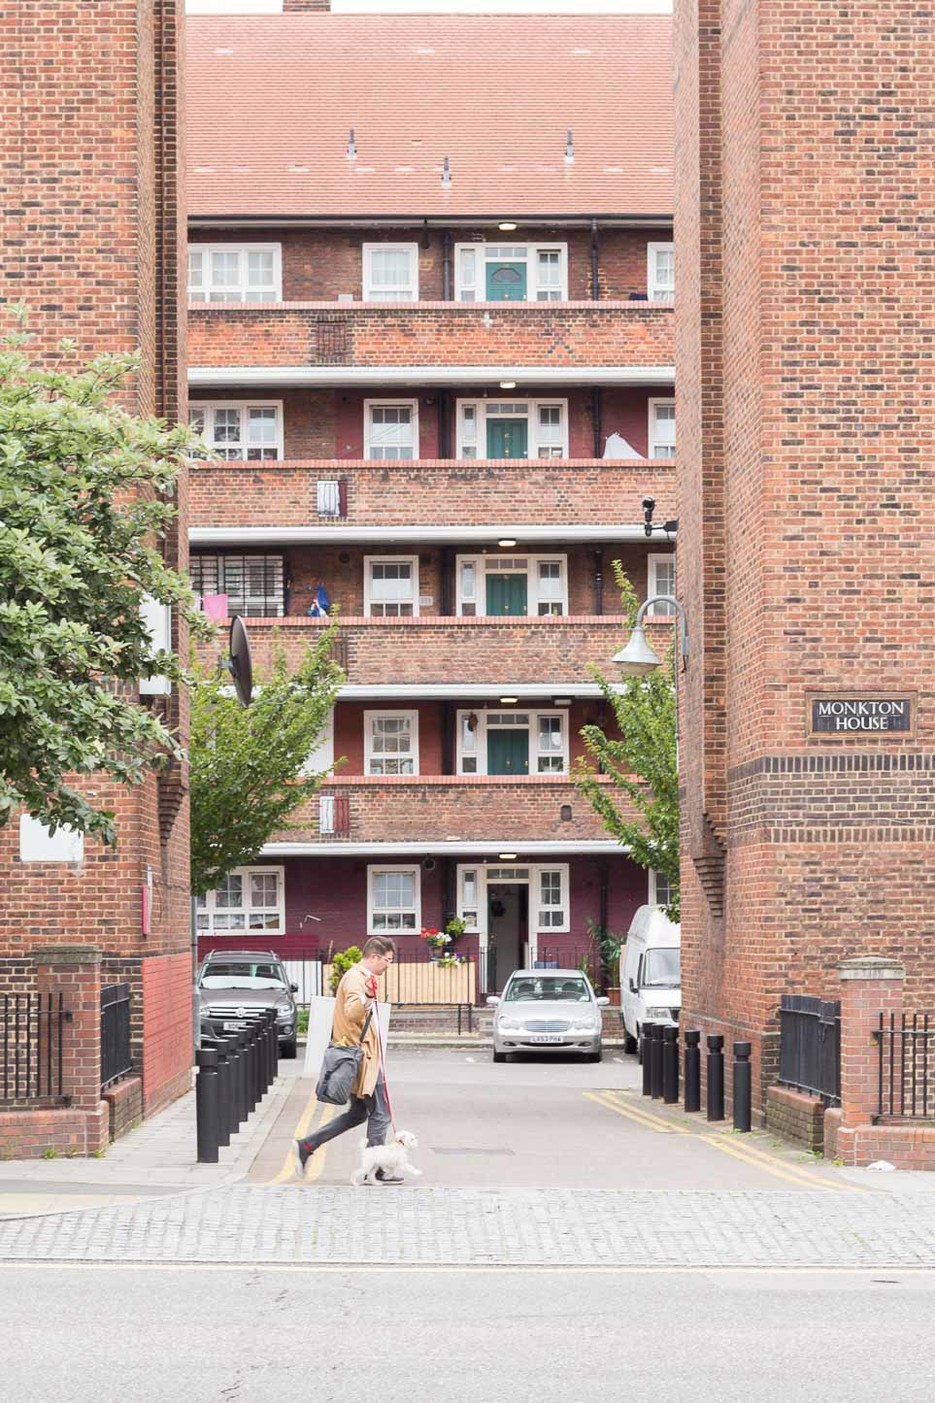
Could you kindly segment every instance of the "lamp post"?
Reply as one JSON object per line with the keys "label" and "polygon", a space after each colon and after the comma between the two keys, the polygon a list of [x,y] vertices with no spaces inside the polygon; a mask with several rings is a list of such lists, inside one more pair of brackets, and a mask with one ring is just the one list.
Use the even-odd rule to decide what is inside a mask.
{"label": "lamp post", "polygon": [[686,613],[680,602],[672,596],[658,595],[647,599],[639,607],[630,638],[624,648],[614,655],[612,661],[620,666],[622,672],[629,676],[643,676],[661,665],[662,661],[647,639],[643,625],[644,616],[651,607],[657,604],[671,605],[677,614],[679,633],[678,652],[674,658],[674,691],[675,715],[676,767],[678,765],[679,724],[678,705],[678,674],[686,666],[688,655],[688,638]]}

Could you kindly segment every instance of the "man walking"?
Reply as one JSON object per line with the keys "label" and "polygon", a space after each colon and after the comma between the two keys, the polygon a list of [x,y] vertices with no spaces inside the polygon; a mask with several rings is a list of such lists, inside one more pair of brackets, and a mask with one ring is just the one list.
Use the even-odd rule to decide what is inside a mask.
{"label": "man walking", "polygon": [[[357,1046],[369,1013],[373,1013],[362,1044],[363,1055],[354,1084],[348,1109],[325,1126],[306,1137],[292,1142],[296,1173],[304,1178],[310,1156],[323,1144],[367,1120],[367,1146],[384,1145],[390,1124],[390,1116],[379,1055],[376,1000],[377,996],[377,980],[394,960],[396,951],[393,940],[379,936],[369,938],[363,948],[362,960],[344,974],[337,988],[331,1038],[333,1042],[343,1046]],[[376,1176],[381,1183],[403,1183],[402,1177],[378,1170]]]}

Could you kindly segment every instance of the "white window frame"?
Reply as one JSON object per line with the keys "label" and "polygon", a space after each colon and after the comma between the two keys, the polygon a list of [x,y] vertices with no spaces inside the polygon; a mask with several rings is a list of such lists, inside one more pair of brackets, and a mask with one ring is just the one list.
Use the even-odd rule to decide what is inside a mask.
{"label": "white window frame", "polygon": [[[216,899],[218,893],[213,889],[202,896],[196,895],[196,930],[198,934],[212,934],[240,936],[284,934],[285,928],[285,870],[283,866],[265,865],[252,865],[233,869],[229,875],[242,877],[245,896],[249,897],[251,876],[265,876],[274,875],[277,879],[277,906],[278,922],[275,930],[269,927],[251,928],[249,922],[250,905],[248,900],[242,908],[224,908],[225,912],[243,909],[245,921],[243,929],[216,928],[214,920],[217,913]],[[208,916],[208,925],[199,925],[198,916],[206,912]]]}
{"label": "white window frame", "polygon": [[[407,934],[418,934],[421,929],[421,868],[416,864],[375,864],[367,866],[367,927],[368,935],[385,935],[391,938]],[[375,903],[375,879],[378,874],[398,872],[414,876],[414,923],[412,927],[377,927],[375,923],[376,910]]]}
{"label": "white window frame", "polygon": [[[383,303],[404,302],[419,302],[419,247],[417,242],[364,242],[362,246],[362,300]],[[407,253],[409,257],[411,297],[399,296],[387,297],[374,295],[381,289],[375,289],[372,277],[372,255],[374,251]]]}
{"label": "white window frame", "polygon": [[[419,557],[415,555],[375,555],[364,557],[364,617],[381,617],[397,620],[401,617],[419,617]],[[371,573],[373,565],[380,563],[407,563],[411,565],[412,599],[412,615],[376,615],[372,613],[372,577]]]}
{"label": "white window frame", "polygon": [[[409,399],[381,397],[364,399],[364,460],[369,461],[402,462],[413,462],[418,460],[420,447],[419,422],[419,405],[417,399]],[[373,452],[373,424],[372,415],[373,409],[386,407],[399,408],[408,408],[411,413],[413,452],[411,459],[378,459]]]}
{"label": "white window frame", "polygon": [[[570,772],[569,709],[552,707],[535,709],[520,708],[507,712],[496,710],[474,710],[466,706],[456,712],[456,767],[458,775],[488,775],[488,745],[487,736],[490,718],[505,715],[517,718],[526,716],[529,725],[521,727],[517,719],[517,729],[525,729],[528,737],[528,776],[541,778],[554,774],[566,775]],[[559,770],[538,770],[538,744],[539,722],[542,717],[559,718],[563,745],[561,753],[563,768]],[[475,748],[466,758],[476,760],[477,769],[465,770],[464,731],[468,717],[473,714],[477,717],[477,724],[472,734],[475,739]],[[499,729],[501,725],[495,725],[492,729]]]}
{"label": "white window frame", "polygon": [[[530,928],[535,930],[536,936],[566,933],[570,932],[570,864],[540,864],[532,869],[530,892]],[[561,923],[544,925],[541,918],[546,907],[541,905],[541,875],[554,872],[559,874],[560,882],[560,907],[563,917]],[[534,912],[535,920],[531,920]]]}
{"label": "white window frame", "polygon": [[252,409],[274,409],[276,413],[276,459],[250,459],[245,457],[237,459],[222,459],[222,461],[246,461],[257,462],[282,461],[284,457],[283,402],[279,400],[251,400],[242,401],[221,400],[193,401],[189,403],[189,415],[202,414],[204,418],[203,440],[210,450],[215,450],[214,435],[215,417],[218,410],[237,410],[240,415],[240,448],[248,453],[250,446],[246,441],[248,429],[248,411]]}
{"label": "white window frame", "polygon": [[671,407],[674,411],[676,402],[674,397],[655,397],[648,400],[648,458],[663,461],[674,461],[677,454],[677,437],[675,440],[673,453],[671,457],[657,454],[657,449],[661,446],[657,431],[657,425],[656,412],[659,407]]}
{"label": "white window frame", "polygon": [[[189,304],[196,307],[224,305],[223,303],[242,303],[250,305],[271,305],[282,301],[282,243],[211,243],[193,242],[188,245],[189,262],[187,267]],[[239,255],[238,280],[235,288],[225,288],[225,296],[221,298],[211,298],[211,282],[206,281],[204,287],[204,297],[193,297],[190,256],[194,253],[201,253],[208,271],[213,253],[235,254]],[[249,297],[248,268],[248,256],[252,253],[273,253],[273,297]]]}
{"label": "white window frame", "polygon": [[[658,582],[658,574],[660,565],[671,567],[674,572],[676,559],[674,551],[667,553],[653,553],[648,556],[648,575],[647,598],[650,599],[657,595],[665,594],[674,595],[674,589],[662,588]],[[648,612],[648,616],[652,618],[663,618],[673,616],[676,612],[674,605],[656,604]]]}
{"label": "white window frame", "polygon": [[[403,719],[409,721],[409,726],[411,745],[410,754],[413,766],[411,774],[417,776],[420,772],[419,734],[419,714],[417,710],[408,710],[388,708],[364,710],[364,774],[371,777],[371,761],[377,757],[373,747],[373,721],[378,718]],[[375,776],[375,777],[392,778],[397,776]]]}
{"label": "white window frame", "polygon": [[[483,911],[486,904],[486,880],[483,864],[457,864],[457,895],[456,914],[466,922],[466,931],[477,932],[483,927]],[[465,892],[465,881],[469,875],[474,877],[474,903],[469,901]],[[473,913],[474,919],[469,919]]]}
{"label": "white window frame", "polygon": [[[670,241],[656,241],[647,243],[647,300],[669,303],[674,301],[675,293],[674,270],[674,243]],[[673,279],[671,287],[667,287],[659,281],[658,272],[658,254],[665,252],[673,254]]]}
{"label": "white window frame", "polygon": [[661,905],[669,903],[663,903],[659,900],[658,889],[660,878],[664,883],[666,879],[654,869],[648,869],[648,901],[651,906]]}
{"label": "white window frame", "polygon": [[[217,583],[217,592],[228,596],[228,613],[233,609],[245,618],[270,617],[278,618],[285,616],[285,556],[277,551],[266,553],[250,550],[243,552],[199,552],[190,557],[190,563],[205,557],[215,562],[215,576]],[[274,591],[276,606],[274,611],[250,612],[250,605],[262,597],[247,591],[239,597],[239,604],[230,602],[238,599],[227,587],[221,589],[221,573],[227,569],[227,560],[246,563],[252,559],[258,559],[270,562],[274,578]],[[264,603],[269,602],[270,594],[262,595]],[[210,592],[202,590],[202,597]],[[275,588],[278,582],[278,593]],[[203,577],[200,583],[204,584]]]}
{"label": "white window frame", "polygon": [[[522,397],[513,398],[508,392],[503,392],[497,400],[473,399],[469,397],[458,398],[456,406],[456,458],[461,461],[486,460],[488,419],[522,417],[520,412],[504,415],[489,413],[489,405],[507,403],[524,407],[528,425],[528,450],[527,459],[517,461],[550,461],[538,457],[540,448],[551,445],[540,444],[538,435],[539,423],[539,408],[560,408],[562,415],[561,458],[566,459],[570,456],[569,443],[569,420],[568,399],[559,397],[529,399]],[[464,410],[465,406],[473,406],[475,413],[475,458],[470,458],[465,454]],[[482,443],[483,453],[476,451]]]}
{"label": "white window frame", "polygon": [[[514,242],[506,235],[498,241],[476,241],[455,243],[455,301],[482,303],[486,302],[486,268],[489,251],[494,248],[510,247],[525,250],[526,273],[526,303],[568,302],[568,244],[560,241],[532,242],[521,240]],[[556,299],[539,299],[538,294],[538,256],[540,252],[556,252],[560,253],[561,278],[560,283],[560,297]],[[472,290],[465,282],[463,268],[463,255],[468,249],[477,253],[477,262],[482,275],[480,282],[483,295],[471,298],[465,294]],[[501,261],[500,256],[491,255],[492,261]],[[522,261],[518,258],[508,261]]]}
{"label": "white window frame", "polygon": [[[570,932],[570,863],[547,862],[506,869],[510,873],[519,873],[508,878],[511,885],[525,885],[530,889],[528,942],[530,963],[538,958],[539,937]],[[467,928],[477,932],[479,949],[484,952],[488,947],[488,886],[508,879],[500,875],[504,870],[502,866],[468,862],[457,864],[457,914],[464,919],[463,875],[468,872],[476,872],[476,902],[477,924]],[[560,891],[564,920],[561,925],[540,926],[540,876],[541,872],[557,872],[560,877]]]}
{"label": "white window frame", "polygon": [[[553,615],[539,615],[539,603],[561,603],[562,617],[567,617],[569,611],[568,594],[568,555],[555,553],[529,555],[522,553],[517,555],[505,550],[502,554],[473,556],[465,554],[456,556],[456,615],[463,617],[490,617],[480,607],[482,602],[486,610],[486,577],[488,573],[497,574],[508,573],[525,574],[527,579],[527,618],[557,617]],[[561,571],[561,599],[557,601],[548,600],[539,596],[539,565],[543,563],[558,563]],[[465,599],[463,588],[463,565],[474,565],[475,600]],[[525,560],[525,570],[519,568],[506,570],[499,567],[498,562],[504,560]],[[476,613],[470,615],[470,606],[473,602]],[[466,604],[469,611],[465,615]]]}

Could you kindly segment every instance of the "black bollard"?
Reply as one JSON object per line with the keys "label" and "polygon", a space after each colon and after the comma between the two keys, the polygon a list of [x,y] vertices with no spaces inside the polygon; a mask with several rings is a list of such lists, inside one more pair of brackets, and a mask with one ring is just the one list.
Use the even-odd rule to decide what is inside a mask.
{"label": "black bollard", "polygon": [[275,1013],[273,1019],[272,1037],[271,1058],[271,1082],[275,1080],[278,1074],[278,1063],[279,1049],[278,1028],[275,1021]]}
{"label": "black bollard", "polygon": [[260,1098],[259,1038],[257,1025],[252,1019],[246,1027],[248,1054],[248,1061],[250,1080],[249,1098],[251,1111],[255,1110]]}
{"label": "black bollard", "polygon": [[196,1113],[197,1159],[198,1163],[219,1163],[219,1082],[216,1050],[206,1047],[198,1050],[196,1054],[196,1063],[198,1070],[196,1081]]}
{"label": "black bollard", "polygon": [[751,1043],[746,1041],[733,1042],[734,1065],[733,1072],[733,1124],[735,1129],[748,1133],[751,1129],[751,1098],[752,1090],[750,1057],[751,1053]]}
{"label": "black bollard", "polygon": [[269,1010],[268,1015],[267,1046],[267,1067],[268,1085],[272,1085],[276,1076],[276,1054],[278,1046],[278,1030],[275,1010]]}
{"label": "black bollard", "polygon": [[240,1032],[235,1031],[230,1034],[229,1041],[231,1045],[231,1056],[233,1069],[232,1088],[236,1119],[236,1127],[237,1131],[247,1118],[246,1076],[245,1053]]}
{"label": "black bollard", "polygon": [[642,1072],[642,1095],[650,1096],[652,1092],[651,1050],[653,1023],[643,1023],[640,1032],[640,1053]]}
{"label": "black bollard", "polygon": [[685,1034],[684,1069],[684,1111],[689,1112],[696,1112],[700,1110],[700,1045],[701,1033],[697,1030],[688,1030]]}
{"label": "black bollard", "polygon": [[707,1121],[720,1121],[724,1119],[724,1076],[723,1035],[715,1034],[707,1034]]}
{"label": "black bollard", "polygon": [[230,1145],[231,1131],[231,1069],[227,1051],[226,1039],[215,1039],[210,1045],[216,1053],[218,1065],[219,1145],[224,1148]]}
{"label": "black bollard", "polygon": [[651,1095],[653,1099],[661,1099],[663,1092],[663,1041],[664,1025],[654,1023],[650,1045],[651,1077]]}
{"label": "black bollard", "polygon": [[677,1026],[664,1026],[663,1031],[662,1064],[662,1092],[664,1104],[674,1104],[678,1103],[679,1087],[679,1059],[678,1030]]}

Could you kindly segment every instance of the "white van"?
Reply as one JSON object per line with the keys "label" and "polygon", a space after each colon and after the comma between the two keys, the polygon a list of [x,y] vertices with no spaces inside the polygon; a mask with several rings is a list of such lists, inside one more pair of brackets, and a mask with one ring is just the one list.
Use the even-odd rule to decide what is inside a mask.
{"label": "white van", "polygon": [[681,1003],[680,970],[680,925],[668,920],[663,907],[644,905],[635,912],[620,958],[621,1005],[625,1032],[625,1052],[635,1052],[643,1022],[670,1024],[677,1024]]}

